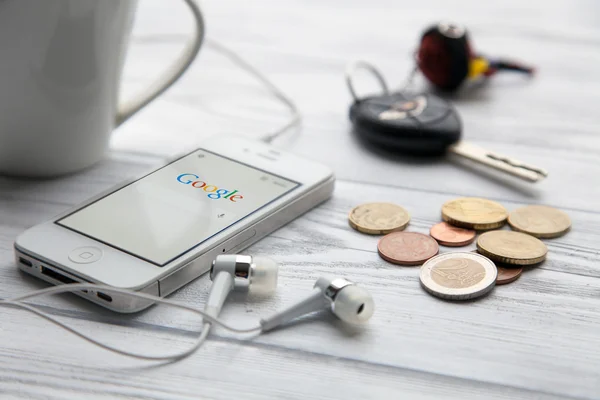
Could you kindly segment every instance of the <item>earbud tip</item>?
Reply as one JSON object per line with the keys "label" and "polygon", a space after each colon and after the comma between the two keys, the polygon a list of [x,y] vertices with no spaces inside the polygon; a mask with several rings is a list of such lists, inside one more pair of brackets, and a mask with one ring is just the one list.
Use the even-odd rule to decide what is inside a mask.
{"label": "earbud tip", "polygon": [[254,267],[252,271],[250,288],[252,292],[259,293],[270,293],[276,289],[278,277],[278,263],[270,258],[262,257],[253,257],[253,261]]}
{"label": "earbud tip", "polygon": [[374,311],[374,302],[372,297],[368,291],[356,285],[352,285],[344,288],[338,293],[335,299],[333,310],[336,315],[345,322],[352,323],[360,323],[365,322],[370,319]]}

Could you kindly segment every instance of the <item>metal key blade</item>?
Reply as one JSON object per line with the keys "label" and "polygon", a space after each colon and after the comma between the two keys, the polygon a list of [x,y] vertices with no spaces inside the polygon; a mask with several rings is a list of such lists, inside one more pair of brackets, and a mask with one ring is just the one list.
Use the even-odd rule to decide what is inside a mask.
{"label": "metal key blade", "polygon": [[520,161],[495,153],[486,150],[478,146],[464,142],[460,142],[449,147],[449,151],[453,153],[479,163],[528,181],[532,182],[536,182],[545,178],[548,174],[546,170],[520,162]]}

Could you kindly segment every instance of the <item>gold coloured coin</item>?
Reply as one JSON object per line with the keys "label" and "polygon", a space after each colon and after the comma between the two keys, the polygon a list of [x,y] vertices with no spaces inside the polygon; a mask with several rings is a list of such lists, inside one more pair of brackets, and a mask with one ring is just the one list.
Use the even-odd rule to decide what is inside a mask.
{"label": "gold coloured coin", "polygon": [[498,228],[505,224],[508,214],[505,208],[500,204],[490,200],[479,198],[459,198],[445,203],[442,208],[442,216],[443,220],[455,226],[471,229],[480,230],[486,230]]}
{"label": "gold coloured coin", "polygon": [[505,208],[499,203],[489,200],[481,198],[459,198],[445,203],[442,208],[442,219],[455,226],[471,229],[481,230],[485,230],[498,228],[504,225],[508,214]]}
{"label": "gold coloured coin", "polygon": [[540,205],[530,205],[517,209],[509,214],[508,221],[512,229],[532,235],[539,238],[556,238],[566,233],[571,228],[571,220],[567,214],[559,210],[552,207]]}
{"label": "gold coloured coin", "polygon": [[453,300],[463,300],[472,299],[484,295],[494,288],[497,277],[497,269],[493,262],[485,256],[470,252],[452,252],[438,255],[428,260],[421,268],[420,277],[421,284],[426,291],[437,297]]}
{"label": "gold coloured coin", "polygon": [[508,264],[525,265],[537,264],[545,259],[548,250],[545,244],[538,239],[530,235],[518,232],[499,230],[484,233],[478,237],[477,244],[477,248],[478,252],[494,261]]}
{"label": "gold coloured coin", "polygon": [[396,231],[403,230],[408,224],[410,220],[410,215],[403,207],[390,203],[366,203],[353,208],[349,214],[349,223],[351,227],[361,232],[374,235],[387,234]]}

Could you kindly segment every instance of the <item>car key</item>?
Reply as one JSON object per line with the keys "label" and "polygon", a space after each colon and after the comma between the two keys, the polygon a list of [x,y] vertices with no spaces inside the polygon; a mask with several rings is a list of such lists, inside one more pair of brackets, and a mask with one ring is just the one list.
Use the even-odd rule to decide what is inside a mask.
{"label": "car key", "polygon": [[350,109],[350,118],[354,125],[357,133],[365,140],[379,147],[413,155],[422,156],[441,155],[447,151],[503,172],[531,182],[537,182],[548,175],[544,169],[529,165],[509,157],[483,149],[478,146],[461,141],[462,124],[458,113],[448,101],[431,94],[408,94],[400,92],[389,94],[384,84],[385,94],[356,100]]}

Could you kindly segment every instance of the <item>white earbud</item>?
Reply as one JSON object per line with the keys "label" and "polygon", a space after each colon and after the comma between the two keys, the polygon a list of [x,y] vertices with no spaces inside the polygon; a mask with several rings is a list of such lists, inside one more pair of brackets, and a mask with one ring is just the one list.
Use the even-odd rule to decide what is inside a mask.
{"label": "white earbud", "polygon": [[254,292],[268,293],[274,290],[277,284],[278,264],[273,260],[263,257],[255,257],[244,255],[220,255],[213,261],[210,273],[210,277],[213,283],[204,311],[211,316],[216,317],[218,316],[229,293],[234,289],[250,290]]}
{"label": "white earbud", "polygon": [[312,312],[328,308],[339,318],[343,321],[349,323],[359,323],[367,321],[372,315],[374,311],[374,302],[372,297],[368,291],[343,278],[339,278],[329,279],[321,277],[316,282],[312,293],[301,301],[267,318],[261,320],[262,332],[273,329],[298,317]]}

